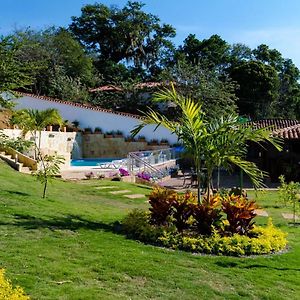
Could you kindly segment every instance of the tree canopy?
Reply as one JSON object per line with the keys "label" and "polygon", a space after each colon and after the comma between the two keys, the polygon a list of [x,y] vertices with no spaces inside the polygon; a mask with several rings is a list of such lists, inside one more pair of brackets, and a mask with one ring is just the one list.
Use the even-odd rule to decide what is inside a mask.
{"label": "tree canopy", "polygon": [[[7,90],[29,91],[35,94],[41,94],[77,102],[87,102],[108,108],[127,110],[134,113],[139,113],[139,109],[146,105],[153,105],[148,100],[143,102],[143,98],[134,87],[134,83],[141,82],[172,81],[180,93],[201,102],[208,117],[222,113],[229,114],[236,112],[252,119],[280,117],[279,118],[300,118],[300,71],[291,59],[283,57],[277,49],[272,49],[266,44],[259,45],[254,49],[240,43],[231,44],[216,34],[201,40],[193,33],[188,34],[180,46],[175,47],[172,40],[175,36],[176,32],[172,25],[164,24],[157,16],[144,11],[144,3],[129,1],[123,7],[109,6],[99,3],[84,5],[79,16],[73,16],[70,25],[66,28],[51,27],[40,31],[30,29],[18,30],[0,39],[0,91]],[[95,94],[88,91],[105,84],[112,84],[124,87],[124,93],[106,95],[102,93]]]}

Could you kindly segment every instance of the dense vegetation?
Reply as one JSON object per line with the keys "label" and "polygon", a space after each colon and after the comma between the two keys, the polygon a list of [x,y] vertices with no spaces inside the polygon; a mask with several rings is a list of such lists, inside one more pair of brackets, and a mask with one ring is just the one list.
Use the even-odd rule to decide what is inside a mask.
{"label": "dense vegetation", "polygon": [[[68,28],[49,28],[41,31],[31,30],[19,30],[0,38],[0,90],[18,89],[79,102],[87,102],[109,108],[135,112],[145,104],[145,99],[139,95],[150,90],[139,87],[137,83],[142,82],[171,80],[176,83],[176,88],[185,95],[202,100],[204,110],[210,115],[217,115],[221,112],[230,113],[237,111],[242,115],[253,118],[279,117],[299,118],[300,112],[300,73],[292,60],[282,57],[280,52],[263,44],[254,49],[242,44],[230,44],[217,35],[201,40],[192,34],[188,35],[181,45],[176,47],[172,41],[176,33],[175,29],[169,24],[163,24],[158,17],[143,11],[143,4],[136,2],[129,2],[123,7],[109,6],[99,3],[82,6],[81,15],[72,17],[72,21]],[[111,92],[88,92],[92,88],[106,84],[114,84],[122,88],[111,97]],[[148,101],[147,104],[156,105]]]}
{"label": "dense vegetation", "polygon": [[[276,226],[288,233],[288,251],[279,255],[244,258],[195,255],[187,252],[167,250],[128,239],[113,231],[113,223],[124,218],[127,213],[134,208],[147,209],[146,197],[135,199],[129,199],[121,195],[113,195],[109,191],[127,189],[132,193],[149,195],[150,190],[144,187],[118,182],[91,180],[76,183],[54,180],[47,199],[41,199],[42,186],[31,176],[21,174],[12,170],[0,161],[0,203],[1,207],[0,224],[0,250],[1,267],[6,268],[6,278],[11,279],[14,286],[19,285],[33,299],[180,299],[298,299],[300,294],[299,279],[299,257],[300,253],[299,236],[299,228],[292,225],[281,216],[281,212],[291,212],[291,208],[284,208],[276,202],[280,196],[274,191],[258,193],[257,203],[266,210]],[[266,217],[257,217],[257,224],[265,226],[268,222]],[[107,185],[113,186],[113,189],[99,189]]]}
{"label": "dense vegetation", "polygon": [[146,242],[165,246],[170,248],[210,254],[240,256],[238,255],[266,254],[284,249],[286,245],[285,233],[274,227],[271,220],[267,227],[255,226],[256,209],[259,207],[254,200],[250,200],[244,196],[227,193],[223,195],[217,194],[210,197],[204,196],[202,202],[199,202],[194,194],[190,192],[183,194],[179,194],[172,190],[168,190],[160,187],[155,187],[149,197],[149,201],[150,207],[149,211],[133,211],[123,220],[124,231],[130,236]]}

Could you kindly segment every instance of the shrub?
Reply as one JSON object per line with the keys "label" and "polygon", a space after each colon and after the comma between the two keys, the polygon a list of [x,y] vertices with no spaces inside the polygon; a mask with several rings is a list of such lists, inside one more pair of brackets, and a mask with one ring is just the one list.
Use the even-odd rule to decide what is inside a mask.
{"label": "shrub", "polygon": [[177,195],[177,197],[172,197],[173,200],[171,204],[171,212],[173,219],[174,224],[179,232],[189,227],[191,223],[191,218],[193,214],[195,205],[197,205],[197,201],[196,197],[193,193],[189,192],[187,192],[183,195]]}
{"label": "shrub", "polygon": [[285,182],[285,178],[282,174],[279,178],[280,182],[279,193],[282,200],[283,200],[284,206],[287,206],[287,204],[292,204],[293,210],[293,220],[295,226],[296,220],[296,212],[299,207],[300,202],[299,201],[300,187],[300,183],[291,181],[290,183]]}
{"label": "shrub", "polygon": [[30,298],[24,294],[24,292],[22,288],[17,286],[18,287],[14,288],[9,280],[5,279],[4,273],[5,273],[4,269],[0,269],[0,299],[15,300],[29,300]]}
{"label": "shrub", "polygon": [[215,230],[211,236],[199,236],[194,234],[187,235],[179,233],[175,234],[172,232],[164,232],[163,234],[159,239],[163,246],[175,249],[180,249],[193,252],[197,252],[209,254],[224,255],[236,256],[266,254],[279,251],[285,248],[287,243],[286,234],[273,226],[272,222],[270,221],[267,227],[256,227],[251,231],[252,237],[238,234],[235,234],[231,236],[222,236],[217,232]]}
{"label": "shrub", "polygon": [[202,203],[195,206],[194,208],[193,215],[195,219],[198,232],[205,235],[210,235],[212,232],[213,227],[216,226],[220,225],[222,216],[220,207],[221,205],[221,197],[218,195],[213,195],[215,196],[211,196],[208,200],[208,197],[203,197],[203,199]]}
{"label": "shrub", "polygon": [[138,172],[136,176],[141,179],[146,181],[150,181],[151,179],[151,175],[145,172],[140,172],[139,174]]}
{"label": "shrub", "polygon": [[253,227],[254,223],[253,219],[256,215],[255,210],[257,207],[255,201],[251,200],[239,195],[238,196],[230,195],[226,196],[228,197],[223,198],[222,203],[222,208],[223,212],[227,215],[227,219],[229,224],[226,229],[226,231],[232,234],[236,233],[244,235],[248,233]]}
{"label": "shrub", "polygon": [[167,225],[172,212],[172,207],[173,201],[177,199],[178,195],[175,191],[170,190],[162,188],[157,186],[153,190],[149,196],[150,212],[150,221],[152,224],[159,225]]}
{"label": "shrub", "polygon": [[130,238],[134,238],[144,242],[155,243],[157,242],[159,237],[163,234],[163,230],[161,227],[157,227],[150,224],[150,214],[141,210],[135,209],[125,217],[122,222],[122,229]]}
{"label": "shrub", "polygon": [[119,168],[119,172],[121,176],[129,176],[130,175],[128,171],[127,170],[123,168]]}

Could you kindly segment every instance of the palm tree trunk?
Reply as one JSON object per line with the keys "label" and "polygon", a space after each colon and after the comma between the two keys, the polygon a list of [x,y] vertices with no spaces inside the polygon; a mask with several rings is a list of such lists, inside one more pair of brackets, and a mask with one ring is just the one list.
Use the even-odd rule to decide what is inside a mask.
{"label": "palm tree trunk", "polygon": [[207,170],[207,198],[209,202],[210,199],[210,192],[212,185],[212,168],[208,167]]}

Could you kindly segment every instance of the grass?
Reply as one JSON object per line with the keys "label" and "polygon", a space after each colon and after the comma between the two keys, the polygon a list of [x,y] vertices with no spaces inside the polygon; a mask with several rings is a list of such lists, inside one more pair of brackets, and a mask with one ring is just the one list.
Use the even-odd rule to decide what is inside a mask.
{"label": "grass", "polygon": [[[56,180],[49,186],[48,199],[41,199],[42,186],[29,175],[25,175],[15,172],[0,162],[0,256],[1,266],[7,270],[7,277],[20,286],[34,299],[190,299],[300,299],[300,229],[291,225],[281,217],[281,212],[292,212],[276,205],[277,192],[260,193],[257,197],[259,204],[266,209],[276,225],[288,232],[289,248],[287,252],[282,254],[257,257],[241,258],[196,255],[179,251],[173,251],[144,244],[126,238],[113,232],[112,223],[123,218],[127,212],[134,208],[147,208],[146,197],[139,199],[128,199],[121,195],[113,195],[108,192],[113,189],[95,189],[100,186],[114,185],[116,190],[126,189],[138,194],[147,194],[150,190],[146,187],[119,182],[98,181],[94,180],[75,183]],[[267,223],[267,218],[257,217],[258,223],[263,224]]]}

